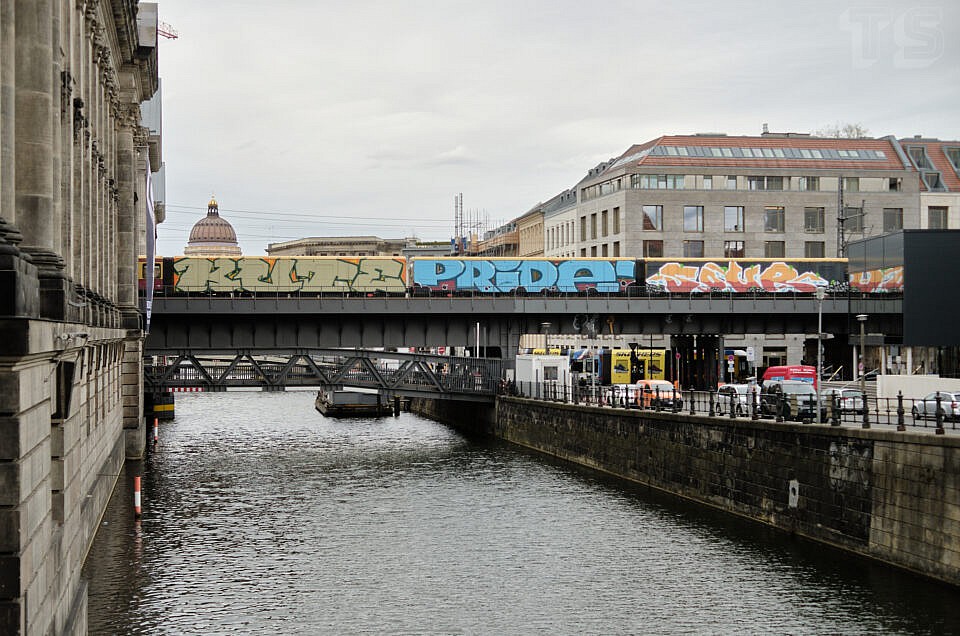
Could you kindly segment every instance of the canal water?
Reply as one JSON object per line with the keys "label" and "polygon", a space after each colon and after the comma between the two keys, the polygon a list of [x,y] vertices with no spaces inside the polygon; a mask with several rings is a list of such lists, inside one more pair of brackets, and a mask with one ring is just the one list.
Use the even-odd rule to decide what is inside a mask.
{"label": "canal water", "polygon": [[[85,565],[90,634],[947,634],[960,629],[960,595],[956,590],[795,539],[765,528],[495,441],[469,439],[443,425],[409,414],[379,419],[326,419],[313,409],[313,392],[178,394],[175,421],[160,425],[160,444],[144,463],[128,463]],[[143,473],[143,517],[135,524],[132,512],[133,475]]]}

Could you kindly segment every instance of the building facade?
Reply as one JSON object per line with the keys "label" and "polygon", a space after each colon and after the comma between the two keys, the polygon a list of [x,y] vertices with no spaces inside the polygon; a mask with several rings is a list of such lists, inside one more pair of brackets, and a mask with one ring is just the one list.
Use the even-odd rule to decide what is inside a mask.
{"label": "building facade", "polygon": [[740,258],[819,258],[841,256],[845,242],[885,232],[921,227],[918,176],[895,139],[848,139],[818,138],[807,135],[769,133],[758,137],[736,137],[721,135],[667,136],[630,148],[619,157],[595,169],[578,186],[578,201],[573,238],[568,236],[563,247],[564,221],[545,224],[547,254],[573,245],[578,257],[624,256]]}
{"label": "building facade", "polygon": [[384,239],[374,236],[348,236],[344,237],[313,237],[298,239],[291,241],[268,244],[267,253],[272,256],[401,256],[406,248],[414,247],[418,244],[415,238],[395,239]]}
{"label": "building facade", "polygon": [[156,7],[131,0],[5,0],[0,7],[0,316],[4,337],[0,343],[0,471],[4,487],[0,491],[0,558],[4,577],[0,589],[0,634],[86,634],[86,590],[79,574],[126,456],[141,456],[146,441],[142,410],[142,331],[136,278],[138,238],[146,233],[149,157],[159,155],[160,138],[142,124],[140,105],[157,91]]}

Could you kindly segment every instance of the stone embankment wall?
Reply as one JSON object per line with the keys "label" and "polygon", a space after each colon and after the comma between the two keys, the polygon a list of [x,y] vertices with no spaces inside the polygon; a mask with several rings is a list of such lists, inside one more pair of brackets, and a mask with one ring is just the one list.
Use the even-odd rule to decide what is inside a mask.
{"label": "stone embankment wall", "polygon": [[[502,439],[734,513],[808,538],[902,567],[956,585],[960,581],[960,438],[921,433],[757,421],[548,403],[518,398],[500,398],[497,405],[492,433]],[[448,422],[462,417],[436,402],[433,415]]]}

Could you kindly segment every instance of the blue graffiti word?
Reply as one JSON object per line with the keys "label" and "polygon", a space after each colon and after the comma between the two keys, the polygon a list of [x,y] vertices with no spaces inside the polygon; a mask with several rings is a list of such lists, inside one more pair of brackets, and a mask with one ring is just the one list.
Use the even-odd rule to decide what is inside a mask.
{"label": "blue graffiti word", "polygon": [[575,292],[591,288],[601,293],[616,293],[624,286],[635,283],[636,262],[631,260],[603,260],[597,259],[549,260],[527,259],[522,260],[448,259],[418,259],[414,259],[412,271],[413,284],[434,290],[494,292],[509,293],[521,288],[529,292],[539,292],[543,290],[556,290],[562,292]]}

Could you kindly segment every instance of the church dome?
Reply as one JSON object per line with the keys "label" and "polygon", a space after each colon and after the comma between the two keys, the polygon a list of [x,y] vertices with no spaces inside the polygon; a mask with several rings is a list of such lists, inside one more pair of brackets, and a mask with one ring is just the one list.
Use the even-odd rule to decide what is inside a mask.
{"label": "church dome", "polygon": [[208,205],[207,215],[199,220],[193,227],[189,236],[188,245],[185,249],[184,254],[219,253],[240,253],[236,233],[231,224],[219,215],[218,202],[212,197]]}

